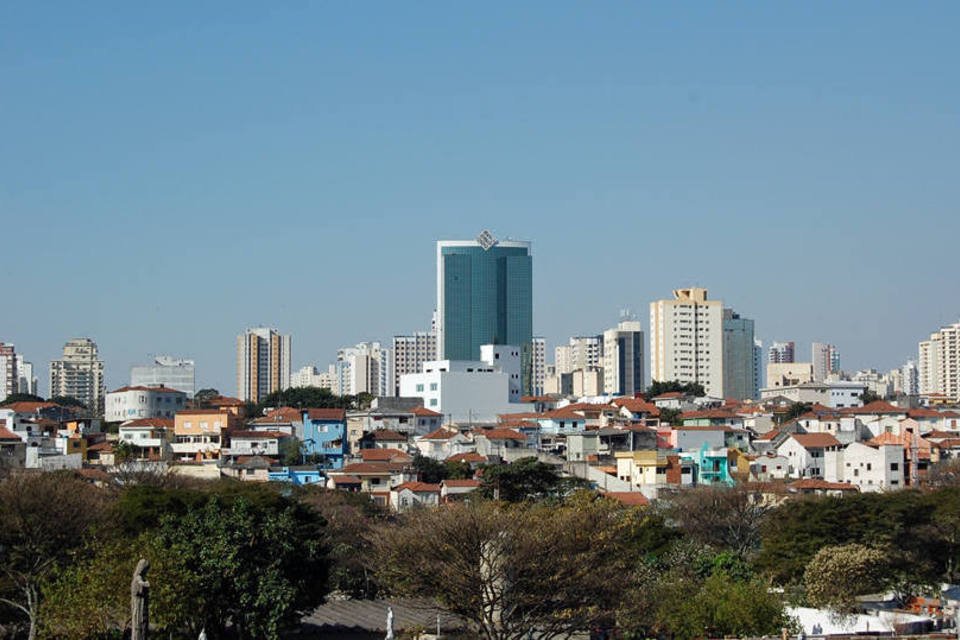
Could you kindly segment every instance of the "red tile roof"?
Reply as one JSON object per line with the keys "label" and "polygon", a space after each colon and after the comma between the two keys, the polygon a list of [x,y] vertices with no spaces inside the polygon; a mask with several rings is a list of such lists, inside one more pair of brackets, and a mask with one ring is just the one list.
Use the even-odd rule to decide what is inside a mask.
{"label": "red tile roof", "polygon": [[446,479],[441,482],[441,485],[448,487],[463,488],[467,488],[471,487],[475,488],[480,486],[480,480],[474,479]]}
{"label": "red tile roof", "polygon": [[391,474],[404,468],[407,465],[390,462],[380,461],[374,462],[364,462],[354,463],[344,466],[340,471],[347,475],[351,474],[358,475],[362,474],[367,475],[378,475]]}
{"label": "red tile roof", "polygon": [[393,488],[394,491],[398,491],[406,489],[416,493],[440,493],[441,485],[416,481],[410,481],[400,484]]}
{"label": "red tile roof", "polygon": [[722,409],[711,409],[683,412],[680,417],[684,420],[689,419],[699,419],[703,418],[708,419],[740,419],[740,416],[730,410],[720,408]]}
{"label": "red tile roof", "polygon": [[245,430],[243,431],[236,431],[230,434],[231,439],[245,439],[252,438],[261,439],[265,438],[272,439],[280,439],[289,437],[291,435],[281,432]]}
{"label": "red tile roof", "polygon": [[478,453],[474,452],[467,452],[452,455],[445,459],[448,462],[483,463],[487,461],[485,457]]}
{"label": "red tile roof", "polygon": [[758,441],[771,441],[777,437],[780,433],[780,431],[776,429],[773,429],[760,435],[755,439]]}
{"label": "red tile roof", "polygon": [[460,431],[446,427],[441,427],[433,431],[422,436],[421,439],[432,440],[446,440],[452,438],[457,435]]}
{"label": "red tile roof", "polygon": [[674,391],[672,392],[667,392],[659,395],[653,398],[653,400],[662,400],[678,398],[682,397],[686,395],[681,392]]}
{"label": "red tile roof", "polygon": [[891,433],[885,432],[869,440],[865,444],[872,446],[893,445],[902,445],[903,443],[899,437]]}
{"label": "red tile roof", "polygon": [[537,422],[526,420],[507,420],[499,422],[498,426],[502,428],[516,429],[523,428],[539,428],[539,424]]}
{"label": "red tile roof", "polygon": [[331,476],[332,480],[334,484],[351,484],[349,485],[358,484],[362,484],[361,479],[356,476],[350,475],[342,475],[340,476]]}
{"label": "red tile roof", "polygon": [[408,440],[407,436],[388,429],[380,429],[367,433],[373,440],[386,442],[390,441],[395,442],[407,442]]}
{"label": "red tile roof", "polygon": [[490,440],[510,440],[525,441],[526,437],[517,431],[506,428],[495,428],[493,429],[483,429],[473,432],[477,436],[483,436]]}
{"label": "red tile roof", "polygon": [[877,400],[861,407],[853,407],[842,409],[841,413],[856,415],[885,414],[906,414],[909,410],[899,407],[897,407],[885,401]]}
{"label": "red tile roof", "polygon": [[174,388],[160,385],[152,386],[147,386],[140,385],[136,386],[124,386],[108,393],[118,393],[132,391],[143,391],[158,392],[162,393],[167,392],[185,395],[185,393]]}
{"label": "red tile roof", "polygon": [[23,413],[34,413],[41,409],[60,406],[51,402],[22,401],[20,402],[16,402],[0,407],[0,409],[8,409],[13,411],[18,414]]}
{"label": "red tile roof", "polygon": [[635,492],[632,491],[628,492],[608,492],[602,493],[603,496],[617,501],[626,506],[645,506],[649,505],[649,500],[641,492],[637,491]]}
{"label": "red tile roof", "polygon": [[415,407],[412,411],[413,414],[420,417],[442,417],[442,414],[424,407]]}
{"label": "red tile roof", "polygon": [[840,443],[833,435],[824,433],[802,434],[795,433],[790,436],[805,448],[823,448],[835,446],[840,446]]}
{"label": "red tile roof", "polygon": [[146,427],[167,428],[172,429],[174,426],[174,420],[170,418],[142,418],[140,419],[132,420],[127,422],[121,423],[120,428],[132,427]]}
{"label": "red tile roof", "polygon": [[209,400],[208,403],[214,406],[224,407],[225,406],[241,406],[245,404],[242,400],[233,397],[217,396]]}
{"label": "red tile roof", "polygon": [[408,454],[398,449],[361,449],[359,453],[361,458],[364,462],[387,461],[411,461],[412,457]]}
{"label": "red tile roof", "polygon": [[859,491],[855,485],[843,482],[830,482],[820,479],[807,478],[793,482],[788,485],[789,488],[800,490],[805,489],[822,490]]}
{"label": "red tile roof", "polygon": [[20,442],[21,438],[12,431],[8,429],[4,426],[0,425],[0,441],[13,441]]}
{"label": "red tile roof", "polygon": [[269,412],[265,415],[250,422],[257,424],[266,424],[282,422],[294,423],[298,423],[302,422],[302,413],[299,409],[292,407],[280,407]]}
{"label": "red tile roof", "polygon": [[337,421],[342,422],[346,420],[346,410],[342,408],[309,408],[304,410],[311,420],[318,420]]}
{"label": "red tile roof", "polygon": [[629,411],[634,414],[646,413],[652,416],[660,416],[660,409],[654,404],[647,401],[641,398],[624,397],[613,399],[612,403],[617,406],[625,408]]}

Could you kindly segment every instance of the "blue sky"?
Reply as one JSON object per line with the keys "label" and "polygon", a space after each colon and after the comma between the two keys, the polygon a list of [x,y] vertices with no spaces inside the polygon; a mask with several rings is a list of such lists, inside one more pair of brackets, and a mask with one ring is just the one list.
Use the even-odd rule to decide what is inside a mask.
{"label": "blue sky", "polygon": [[435,298],[434,241],[472,237],[481,229],[534,242],[535,329],[553,345],[570,335],[601,331],[627,306],[648,326],[648,304],[679,286],[699,284],[756,323],[758,338],[798,341],[803,355],[812,339],[836,343],[846,367],[892,367],[915,355],[917,340],[960,317],[960,275],[957,268],[960,132],[956,26],[960,5],[950,2],[661,3],[552,1],[521,3],[6,2],[0,8],[0,228],[4,301],[0,335],[37,364],[44,391],[48,364],[69,336],[92,336],[101,347],[111,388],[126,382],[130,366],[157,352],[196,358],[199,383],[235,393],[234,338],[245,327],[263,323],[293,334],[295,366],[327,363],[337,347],[427,327]]}

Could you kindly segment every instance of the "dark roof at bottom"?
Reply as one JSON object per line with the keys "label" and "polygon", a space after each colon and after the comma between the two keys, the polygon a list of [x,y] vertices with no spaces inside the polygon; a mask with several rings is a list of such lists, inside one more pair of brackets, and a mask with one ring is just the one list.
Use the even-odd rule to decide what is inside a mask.
{"label": "dark roof at bottom", "polygon": [[319,631],[346,630],[375,632],[385,634],[388,605],[394,609],[394,631],[398,634],[408,629],[423,628],[435,630],[439,613],[441,630],[449,632],[465,629],[466,625],[460,618],[437,609],[431,601],[426,599],[365,600],[346,600],[330,600],[300,620],[305,631]]}

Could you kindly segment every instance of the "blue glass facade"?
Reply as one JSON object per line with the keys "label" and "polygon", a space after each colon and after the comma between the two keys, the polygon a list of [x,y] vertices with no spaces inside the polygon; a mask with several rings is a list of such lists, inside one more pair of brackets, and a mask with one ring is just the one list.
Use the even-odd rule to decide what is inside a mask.
{"label": "blue glass facade", "polygon": [[530,393],[531,387],[532,340],[533,336],[532,311],[532,259],[528,243],[510,243],[498,244],[486,249],[474,243],[440,243],[438,257],[441,336],[440,352],[445,360],[478,360],[483,343],[520,346],[524,393]]}

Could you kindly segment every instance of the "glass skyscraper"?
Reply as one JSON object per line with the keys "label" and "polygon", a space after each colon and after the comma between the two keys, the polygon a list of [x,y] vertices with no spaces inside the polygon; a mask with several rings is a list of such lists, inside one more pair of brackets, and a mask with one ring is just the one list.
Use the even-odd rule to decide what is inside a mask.
{"label": "glass skyscraper", "polygon": [[513,345],[520,348],[523,391],[530,394],[532,387],[532,259],[529,242],[515,241],[497,241],[485,232],[475,241],[441,241],[437,243],[437,273],[438,303],[437,349],[439,359],[460,360],[479,360],[481,344]]}

